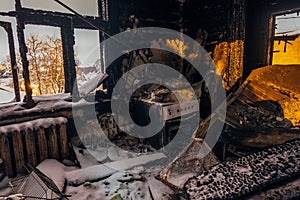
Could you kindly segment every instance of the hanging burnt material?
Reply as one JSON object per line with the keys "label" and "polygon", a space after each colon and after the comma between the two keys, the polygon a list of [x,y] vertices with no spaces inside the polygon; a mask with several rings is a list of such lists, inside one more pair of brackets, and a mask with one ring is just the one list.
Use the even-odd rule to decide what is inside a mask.
{"label": "hanging burnt material", "polygon": [[110,20],[109,19],[108,4],[108,0],[98,0],[98,13],[99,17],[106,21]]}
{"label": "hanging burnt material", "polygon": [[[98,12],[99,18],[103,20],[108,22],[109,18],[108,5],[108,0],[98,0]],[[101,72],[105,72],[105,49],[104,45],[100,45],[100,54],[101,60],[100,58],[101,68]],[[107,37],[103,32],[99,32],[99,40],[101,44],[106,38]]]}
{"label": "hanging burnt material", "polygon": [[232,5],[232,11],[230,27],[230,46],[229,57],[228,76],[228,80],[227,87],[231,87],[242,77],[243,73],[243,59],[244,51],[245,29],[245,1],[243,0],[233,0]]}
{"label": "hanging burnt material", "polygon": [[226,90],[231,89],[238,81],[242,77],[243,73],[243,61],[244,51],[245,29],[245,0],[230,0],[230,6],[228,15],[227,34],[227,40],[216,45],[213,58],[217,66],[217,73],[221,76],[223,80],[223,84]]}

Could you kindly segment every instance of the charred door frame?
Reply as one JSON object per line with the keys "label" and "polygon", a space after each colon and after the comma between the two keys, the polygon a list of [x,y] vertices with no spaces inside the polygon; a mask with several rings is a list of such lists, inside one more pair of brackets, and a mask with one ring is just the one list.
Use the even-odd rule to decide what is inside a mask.
{"label": "charred door frame", "polygon": [[17,64],[16,59],[15,48],[13,35],[12,26],[10,22],[8,22],[0,21],[0,27],[3,27],[4,29],[7,33],[9,48],[10,56],[11,68],[13,77],[14,89],[16,101],[18,102],[21,100],[20,97],[20,93],[18,76],[18,72],[16,68]]}
{"label": "charred door frame", "polygon": [[[17,27],[19,46],[20,54],[22,58],[23,70],[23,76],[25,83],[26,94],[28,99],[28,101],[32,101],[32,90],[30,86],[29,71],[29,62],[26,55],[28,51],[25,40],[24,30],[26,24],[39,25],[44,25],[58,27],[61,29],[61,35],[63,50],[64,65],[65,87],[65,93],[71,93],[74,99],[78,99],[79,96],[78,91],[76,76],[76,65],[74,55],[74,49],[73,47],[75,43],[74,32],[74,28],[83,29],[98,30],[85,22],[79,17],[75,15],[57,12],[46,11],[29,9],[30,8],[23,8],[20,0],[15,0],[15,12],[10,12],[6,15],[16,17],[17,21]],[[108,30],[108,22],[101,19],[102,18],[91,16],[85,16],[85,19],[103,30]]]}

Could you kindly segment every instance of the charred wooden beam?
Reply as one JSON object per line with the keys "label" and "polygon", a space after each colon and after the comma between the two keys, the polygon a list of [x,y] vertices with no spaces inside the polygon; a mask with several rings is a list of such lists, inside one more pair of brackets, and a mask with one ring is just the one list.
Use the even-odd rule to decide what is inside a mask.
{"label": "charred wooden beam", "polygon": [[9,49],[10,55],[11,67],[13,78],[14,88],[16,101],[18,102],[21,100],[20,97],[19,83],[18,76],[18,72],[16,68],[17,65],[16,60],[15,48],[14,44],[13,33],[11,23],[7,22],[0,22],[0,26],[2,26],[5,30],[7,33],[8,37]]}
{"label": "charred wooden beam", "polygon": [[[177,21],[177,23],[180,19],[180,14],[178,10],[168,10],[168,12],[164,12],[164,13],[159,11],[159,10],[150,9],[145,7],[141,8],[130,8],[130,13],[134,13],[139,19],[144,17],[145,19],[146,17],[148,18],[160,20],[165,21]],[[178,6],[179,8],[179,5]]]}
{"label": "charred wooden beam", "polygon": [[[71,18],[74,28],[84,29],[99,30],[99,29],[107,30],[108,28],[108,22],[98,17],[88,16],[84,16],[85,19],[94,25],[92,26],[83,21],[81,18],[73,14],[69,14],[58,12],[49,11],[37,10],[26,8],[22,8],[18,11],[13,11],[6,13],[0,13],[0,15],[10,16],[11,17],[15,17],[18,15],[20,16],[25,24],[46,25],[59,27],[63,25],[63,19],[67,18]],[[100,28],[96,29],[94,26],[98,27]]]}
{"label": "charred wooden beam", "polygon": [[177,30],[177,32],[180,28],[180,26],[178,22],[176,21],[166,21],[154,19],[148,18],[139,18],[139,20],[140,24],[144,27],[160,27],[169,28],[175,30]]}
{"label": "charred wooden beam", "polygon": [[[22,62],[23,66],[23,76],[25,83],[25,89],[27,98],[26,101],[28,102],[28,106],[29,105],[33,103],[32,94],[32,90],[30,82],[29,67],[29,62],[27,58],[28,49],[27,48],[25,40],[25,36],[24,32],[25,26],[23,19],[22,21],[22,16],[21,16],[17,14],[16,16],[17,26],[17,31],[19,44],[19,48]],[[21,4],[20,0],[16,0],[15,5],[16,12],[17,11],[21,9]]]}
{"label": "charred wooden beam", "polygon": [[61,32],[63,47],[64,68],[65,72],[64,74],[65,76],[65,92],[67,93],[71,93],[73,96],[73,98],[78,99],[79,96],[78,91],[76,76],[76,65],[74,55],[74,49],[73,47],[75,42],[74,35],[74,26],[73,28],[71,19],[66,19],[64,20],[64,24],[61,28]]}
{"label": "charred wooden beam", "polygon": [[120,14],[120,0],[110,0],[108,3],[108,8],[109,24],[110,32],[112,35],[116,34],[120,32],[120,22],[119,18]]}

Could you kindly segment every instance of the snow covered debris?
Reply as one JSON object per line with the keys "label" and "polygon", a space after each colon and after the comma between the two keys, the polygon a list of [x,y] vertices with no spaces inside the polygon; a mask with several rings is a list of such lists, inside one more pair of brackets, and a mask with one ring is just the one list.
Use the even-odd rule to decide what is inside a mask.
{"label": "snow covered debris", "polygon": [[84,182],[91,181],[99,180],[103,178],[107,177],[121,170],[124,170],[132,168],[138,166],[140,166],[147,163],[161,159],[167,157],[162,153],[156,153],[158,154],[146,155],[142,156],[125,160],[122,160],[95,166],[88,167],[84,169],[75,170],[75,171],[66,172],[66,178],[68,182],[69,185],[80,185],[84,183]]}
{"label": "snow covered debris", "polygon": [[37,166],[37,170],[38,169],[55,183],[59,190],[62,192],[64,188],[65,182],[65,174],[64,165],[63,165],[56,160],[52,159],[48,159],[46,160],[45,160]]}
{"label": "snow covered debris", "polygon": [[89,93],[93,91],[102,83],[104,79],[108,77],[108,76],[105,72],[105,74],[100,73],[102,74],[93,74],[93,76],[87,81],[82,83],[82,84],[79,88],[79,92],[81,96],[85,96],[89,94]]}
{"label": "snow covered debris", "polygon": [[111,200],[116,199],[131,200],[148,200],[152,199],[149,189],[150,188],[152,195],[155,199],[164,200],[173,199],[169,196],[173,195],[173,191],[168,187],[161,182],[157,180],[153,177],[153,171],[150,173],[145,172],[146,169],[140,166],[126,171],[120,171],[115,173],[109,177],[103,180],[96,182],[86,182],[79,186],[72,186],[68,185],[66,189],[66,194],[72,196],[68,199],[73,200],[83,200],[92,199]]}
{"label": "snow covered debris", "polygon": [[[29,165],[25,165],[26,169],[27,169],[29,174],[17,177],[9,183],[12,188],[12,189],[15,194],[23,194],[24,197],[31,197],[27,199],[63,199],[65,196],[58,188],[54,182],[48,177],[40,171],[40,170]],[[48,173],[53,170],[52,168],[52,170],[48,170]]]}

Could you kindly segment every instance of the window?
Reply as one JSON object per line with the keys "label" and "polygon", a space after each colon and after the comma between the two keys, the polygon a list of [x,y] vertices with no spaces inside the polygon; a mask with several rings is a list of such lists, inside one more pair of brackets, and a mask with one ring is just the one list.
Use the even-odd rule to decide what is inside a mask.
{"label": "window", "polygon": [[300,17],[299,12],[293,12],[295,13],[285,14],[275,16],[275,30],[273,52],[273,62],[272,62],[274,65],[279,64],[300,64]]}
{"label": "window", "polygon": [[[64,91],[65,80],[64,79],[64,64],[63,55],[62,42],[60,34],[60,29],[56,27],[43,26],[31,25],[26,25],[25,31],[26,39],[26,43],[28,50],[27,57],[29,62],[29,66],[31,87],[33,91],[33,95],[37,95],[54,94],[63,93]],[[21,82],[21,89],[24,90],[24,82]]]}

